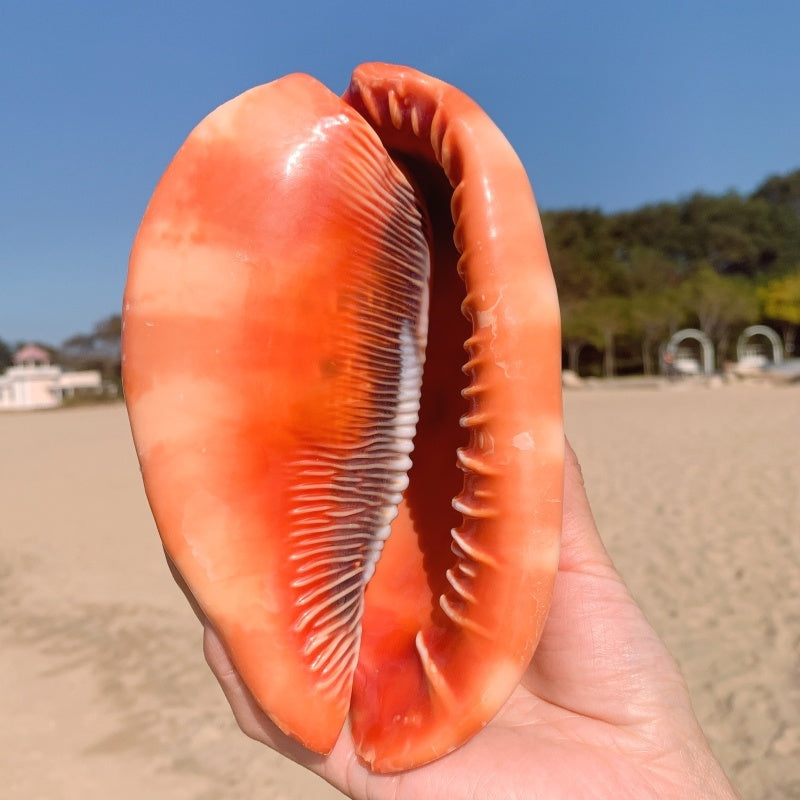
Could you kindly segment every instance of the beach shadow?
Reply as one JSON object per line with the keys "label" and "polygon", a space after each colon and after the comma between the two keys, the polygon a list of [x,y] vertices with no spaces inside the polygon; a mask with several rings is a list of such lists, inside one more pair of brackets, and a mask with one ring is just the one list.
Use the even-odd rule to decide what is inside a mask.
{"label": "beach shadow", "polygon": [[25,589],[25,576],[36,570],[37,559],[31,555],[10,558],[7,554],[0,556],[0,645],[8,657],[22,660],[19,669],[24,669],[26,649],[45,656],[49,666],[36,677],[47,679],[88,671],[96,691],[96,706],[89,711],[101,717],[102,734],[81,752],[87,757],[131,753],[144,758],[148,772],[172,772],[208,780],[209,792],[195,795],[198,800],[218,799],[221,786],[227,798],[251,797],[246,747],[237,746],[243,740],[201,655],[201,629],[181,625],[157,606],[120,603],[71,603],[67,597],[57,608]]}

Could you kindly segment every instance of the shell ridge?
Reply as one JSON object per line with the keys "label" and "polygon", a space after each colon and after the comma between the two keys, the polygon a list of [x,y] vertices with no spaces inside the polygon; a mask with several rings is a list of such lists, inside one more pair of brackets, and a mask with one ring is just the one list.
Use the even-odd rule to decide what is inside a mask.
{"label": "shell ridge", "polygon": [[353,255],[353,264],[339,290],[341,313],[333,332],[329,359],[332,391],[323,398],[336,424],[329,437],[307,440],[290,461],[287,470],[292,579],[298,616],[294,627],[302,635],[310,669],[319,675],[319,687],[340,685],[339,671],[352,671],[358,652],[364,588],[369,581],[407,484],[407,474],[418,417],[426,320],[420,318],[426,303],[429,257],[413,192],[388,158],[364,161],[347,160],[341,176],[345,184],[357,182],[360,188],[346,190],[342,213],[347,224],[364,230],[365,246]]}

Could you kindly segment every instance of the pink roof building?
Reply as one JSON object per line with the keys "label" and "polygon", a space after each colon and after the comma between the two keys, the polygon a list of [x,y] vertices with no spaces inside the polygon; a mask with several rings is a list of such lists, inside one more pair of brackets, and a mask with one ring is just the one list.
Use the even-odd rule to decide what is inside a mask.
{"label": "pink roof building", "polygon": [[14,366],[10,367],[0,378],[0,410],[29,410],[51,408],[61,405],[65,396],[72,396],[78,391],[87,391],[98,394],[102,394],[103,388],[101,376],[98,371],[63,372],[60,366],[51,365],[49,352],[36,345],[28,344],[17,351],[13,356]]}
{"label": "pink roof building", "polygon": [[27,344],[18,350],[13,357],[14,364],[20,366],[41,366],[50,364],[50,356],[48,352],[42,348],[34,344]]}

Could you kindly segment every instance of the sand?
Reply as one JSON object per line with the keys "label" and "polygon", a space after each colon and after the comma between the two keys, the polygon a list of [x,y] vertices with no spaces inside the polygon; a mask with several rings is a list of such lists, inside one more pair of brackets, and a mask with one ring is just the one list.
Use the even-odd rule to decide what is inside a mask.
{"label": "sand", "polygon": [[[129,800],[225,800],[342,797],[331,787],[240,734],[202,657],[199,626],[169,577],[140,483],[123,407],[113,406],[0,416],[0,710],[0,771],[7,800]],[[682,665],[698,713],[714,749],[744,797],[800,798],[800,436],[797,432],[800,388],[743,385],[712,388],[685,385],[656,388],[590,388],[566,393],[567,431],[582,460],[590,496],[605,540],[624,578]]]}

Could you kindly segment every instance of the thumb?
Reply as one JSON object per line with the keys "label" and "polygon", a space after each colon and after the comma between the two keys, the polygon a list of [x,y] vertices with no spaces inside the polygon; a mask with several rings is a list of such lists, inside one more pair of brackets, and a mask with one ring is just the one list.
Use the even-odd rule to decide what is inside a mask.
{"label": "thumb", "polygon": [[559,569],[564,571],[591,572],[601,571],[606,575],[609,569],[613,570],[613,565],[599,534],[587,495],[581,468],[576,455],[570,443],[565,441],[564,503],[561,551]]}

